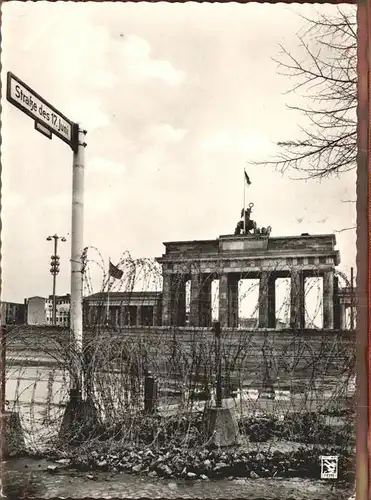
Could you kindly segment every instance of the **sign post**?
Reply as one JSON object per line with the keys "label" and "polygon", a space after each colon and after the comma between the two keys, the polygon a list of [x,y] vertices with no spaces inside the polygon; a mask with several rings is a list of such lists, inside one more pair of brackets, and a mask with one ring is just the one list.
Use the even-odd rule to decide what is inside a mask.
{"label": "sign post", "polygon": [[83,377],[83,313],[82,305],[83,291],[83,261],[82,257],[84,249],[83,241],[84,221],[84,154],[86,145],[85,140],[86,131],[81,129],[77,123],[76,126],[77,146],[73,154],[72,208],[71,251],[71,297],[70,326],[73,337],[76,361],[78,364],[76,372],[76,376],[77,380],[72,380],[72,389],[77,397],[81,395],[84,388]]}
{"label": "sign post", "polygon": [[[85,140],[86,131],[80,128],[78,124],[71,121],[21,80],[9,71],[7,77],[7,100],[34,120],[35,129],[50,139],[55,135],[70,146],[73,152],[72,215],[71,246],[71,304],[70,325],[73,356],[77,364],[76,371],[72,375],[71,390],[80,400],[83,394],[82,349],[83,316],[82,311],[83,285],[83,266],[82,257],[84,248],[83,244],[84,202],[84,153],[86,145]],[[5,399],[5,394],[0,397]],[[2,407],[0,403],[0,412]]]}

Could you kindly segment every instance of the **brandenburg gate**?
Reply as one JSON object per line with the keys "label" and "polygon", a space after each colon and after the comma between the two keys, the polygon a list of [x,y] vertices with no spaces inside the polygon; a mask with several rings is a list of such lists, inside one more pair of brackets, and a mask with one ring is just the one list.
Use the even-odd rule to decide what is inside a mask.
{"label": "brandenburg gate", "polygon": [[259,328],[276,328],[276,291],[275,283],[277,278],[291,278],[290,315],[290,327],[294,329],[305,329],[305,300],[304,287],[305,279],[311,277],[323,278],[323,329],[343,329],[342,303],[338,299],[338,279],[335,272],[340,260],[339,252],[335,249],[336,239],[334,234],[290,236],[286,237],[270,237],[270,230],[259,231],[255,229],[253,234],[238,234],[222,236],[214,240],[172,242],[164,243],[166,251],[161,257],[156,259],[163,267],[162,326],[182,326],[186,324],[186,283],[190,280],[190,308],[189,325],[196,327],[210,327],[212,322],[211,284],[214,279],[219,279],[219,319],[222,327],[238,327],[239,293],[238,283],[242,279],[259,279]]}

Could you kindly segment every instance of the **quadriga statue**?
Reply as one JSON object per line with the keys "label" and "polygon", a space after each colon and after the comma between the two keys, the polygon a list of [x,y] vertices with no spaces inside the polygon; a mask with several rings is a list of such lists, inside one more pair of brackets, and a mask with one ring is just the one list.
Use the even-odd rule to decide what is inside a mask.
{"label": "quadriga statue", "polygon": [[262,227],[261,230],[260,229],[262,235],[265,235],[269,237],[270,235],[272,230],[271,226],[267,226],[269,227]]}
{"label": "quadriga statue", "polygon": [[258,228],[256,222],[250,218],[254,204],[250,203],[246,209],[241,209],[241,217],[235,229],[235,235],[244,234],[244,223],[245,225],[245,234],[254,234],[259,235],[270,236],[272,230],[271,226]]}
{"label": "quadriga statue", "polygon": [[239,235],[244,233],[244,222],[245,224],[245,234],[249,234],[252,230],[254,234],[255,233],[257,229],[257,225],[255,221],[250,218],[252,210],[254,204],[250,202],[249,207],[244,210],[243,208],[241,211],[241,217],[235,229],[235,235]]}

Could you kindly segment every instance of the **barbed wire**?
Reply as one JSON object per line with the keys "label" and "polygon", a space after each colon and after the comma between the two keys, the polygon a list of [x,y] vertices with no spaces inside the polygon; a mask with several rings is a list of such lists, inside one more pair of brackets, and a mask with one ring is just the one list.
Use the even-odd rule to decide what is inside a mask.
{"label": "barbed wire", "polygon": [[[202,431],[202,416],[204,409],[215,402],[216,361],[215,356],[215,337],[211,329],[211,305],[218,302],[217,286],[209,293],[217,277],[214,272],[202,273],[197,257],[185,266],[183,276],[175,276],[172,282],[171,318],[181,315],[182,325],[173,323],[167,327],[155,322],[146,326],[119,321],[115,328],[107,324],[107,293],[111,295],[111,304],[115,297],[114,307],[121,310],[133,304],[147,306],[150,291],[161,292],[163,276],[161,266],[153,259],[133,259],[129,252],[124,252],[117,266],[124,272],[121,280],[108,279],[108,267],[97,249],[87,251],[84,278],[87,305],[97,294],[93,307],[97,311],[84,326],[83,361],[88,396],[97,411],[98,419],[61,436],[59,432],[68,399],[75,358],[80,354],[71,347],[69,330],[58,327],[15,326],[7,330],[7,396],[10,408],[19,413],[28,449],[36,452],[66,449],[73,443],[79,451],[103,443],[109,448],[135,443],[156,446],[165,444],[184,447],[205,446],[209,438]],[[301,328],[257,329],[255,323],[248,328],[236,327],[222,328],[221,347],[223,400],[234,406],[237,413],[241,432],[250,441],[262,440],[273,445],[272,439],[320,447],[328,444],[354,447],[354,427],[350,424],[354,414],[355,345],[354,331],[323,331],[317,327],[311,330]],[[305,310],[307,324],[314,325],[316,315],[323,306],[323,290],[319,284],[320,270],[313,269],[313,276],[306,286],[295,292],[301,296],[315,293],[314,318]],[[263,285],[253,281],[242,291],[237,279],[240,296],[234,307],[241,310],[241,305],[258,287],[261,295],[250,316],[257,320],[261,303],[271,291],[268,281]],[[195,307],[195,299],[199,302],[198,311],[201,318],[203,307],[208,317],[204,327],[191,326],[186,318]],[[147,383],[151,376],[156,383],[151,413],[145,412]],[[286,281],[284,296],[280,308],[287,311],[296,297]],[[92,267],[101,269],[100,289],[94,294],[91,277]],[[198,280],[200,295],[194,296],[184,285],[191,280]],[[265,270],[283,277],[282,268],[278,265]],[[341,424],[334,428],[327,422],[337,414]]]}

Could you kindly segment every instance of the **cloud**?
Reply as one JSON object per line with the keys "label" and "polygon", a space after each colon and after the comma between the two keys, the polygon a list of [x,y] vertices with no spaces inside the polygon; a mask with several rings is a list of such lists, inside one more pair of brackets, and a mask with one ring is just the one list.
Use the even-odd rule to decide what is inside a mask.
{"label": "cloud", "polygon": [[169,61],[161,60],[155,61],[147,62],[147,64],[142,64],[138,73],[144,77],[151,78],[156,78],[164,81],[170,84],[174,85],[178,84],[182,82],[184,78],[184,73],[179,70],[175,70]]}
{"label": "cloud", "polygon": [[149,79],[156,79],[161,80],[170,85],[176,85],[181,83],[185,77],[184,71],[174,68],[170,61],[166,60],[156,60],[151,58],[151,47],[148,41],[136,35],[127,35],[124,40],[119,42],[118,51],[121,61],[121,67],[132,79],[141,81]]}
{"label": "cloud", "polygon": [[222,132],[207,139],[201,140],[201,146],[203,149],[221,151],[219,150],[224,150],[232,147],[232,139],[230,134],[226,132]]}
{"label": "cloud", "polygon": [[83,127],[87,127],[89,133],[93,130],[108,126],[111,121],[111,119],[108,114],[101,110],[101,100],[97,96],[91,95],[84,95],[86,96],[81,96],[71,101],[71,108],[76,110],[75,115],[81,123]]}
{"label": "cloud", "polygon": [[179,142],[183,140],[188,130],[179,128],[177,129],[168,124],[158,124],[160,125],[155,125],[151,127],[150,134],[154,140],[161,142]]}
{"label": "cloud", "polygon": [[[103,190],[95,189],[90,189],[89,191],[85,191],[84,196],[84,204],[85,218],[90,215],[105,214],[111,211],[116,206],[119,199],[119,189],[110,187],[112,188]],[[40,203],[46,208],[59,214],[63,211],[65,215],[70,210],[72,198],[71,194],[68,193],[64,194],[58,194],[52,197],[46,198]]]}
{"label": "cloud", "polygon": [[111,89],[115,87],[119,82],[116,76],[113,72],[101,70],[97,70],[91,74],[91,86],[95,89],[101,90],[102,89]]}
{"label": "cloud", "polygon": [[94,173],[102,173],[108,176],[113,174],[114,175],[121,174],[125,172],[125,166],[121,163],[110,161],[102,157],[97,157],[87,162],[87,171]]}
{"label": "cloud", "polygon": [[85,193],[84,205],[85,211],[85,217],[91,220],[91,216],[105,215],[111,213],[118,208],[118,203],[122,194],[119,189],[112,187],[111,188],[102,190],[91,190]]}
{"label": "cloud", "polygon": [[246,134],[236,138],[236,145],[237,151],[246,154],[251,155],[262,154],[266,156],[269,150],[271,150],[274,146],[273,142],[267,138],[269,137],[253,134]]}
{"label": "cloud", "polygon": [[253,133],[242,133],[235,134],[227,132],[222,132],[201,141],[201,148],[206,150],[221,151],[233,150],[234,151],[251,156],[255,156],[258,154],[262,154],[267,155],[268,150],[272,149],[275,145],[266,136]]}
{"label": "cloud", "polygon": [[59,193],[61,194],[56,194],[52,196],[49,196],[45,198],[41,201],[41,204],[47,207],[49,207],[53,209],[60,209],[68,207],[71,203],[71,194]]}
{"label": "cloud", "polygon": [[[297,132],[298,114],[285,108],[289,83],[279,75],[271,58],[277,54],[277,44],[284,33],[286,46],[295,47],[295,33],[301,21],[295,14],[287,25],[288,15],[281,6],[187,4],[113,3],[104,5],[97,2],[5,2],[2,9],[2,54],[3,72],[12,71],[69,118],[80,122],[87,130],[85,157],[85,240],[106,255],[120,254],[125,248],[142,255],[161,255],[165,239],[207,239],[233,231],[242,205],[242,171],[246,161],[270,154],[271,141],[294,136]],[[45,236],[54,232],[68,234],[71,222],[71,150],[55,136],[52,142],[34,131],[32,121],[8,103],[3,95],[2,151],[4,186],[4,266],[7,270],[3,296],[22,299],[24,293],[47,293],[51,284],[44,260]],[[354,209],[349,203],[336,210],[340,200],[353,198],[354,174],[350,173],[344,184],[351,192],[342,194],[331,179],[320,191],[315,183],[303,186],[277,174],[268,167],[248,167],[252,183],[246,196],[255,203],[254,216],[260,225],[273,225],[275,236],[314,230],[305,219],[305,230],[294,218],[303,214],[303,206],[313,206],[313,199],[323,199],[320,213],[315,213],[316,221],[335,213],[326,223],[328,228],[353,225]],[[342,262],[349,262],[354,248],[353,239],[345,249],[350,232],[338,234],[343,246]],[[60,290],[68,290],[69,275],[60,274]],[[263,21],[269,28],[263,44],[259,43]],[[31,250],[22,254],[25,234]],[[22,226],[22,236],[13,228]],[[24,269],[20,269],[20,251]]]}
{"label": "cloud", "polygon": [[7,209],[11,209],[11,210],[20,208],[25,202],[25,198],[21,195],[13,193],[14,194],[5,194],[3,198],[3,208]]}

